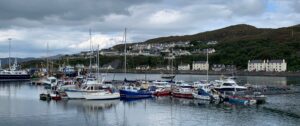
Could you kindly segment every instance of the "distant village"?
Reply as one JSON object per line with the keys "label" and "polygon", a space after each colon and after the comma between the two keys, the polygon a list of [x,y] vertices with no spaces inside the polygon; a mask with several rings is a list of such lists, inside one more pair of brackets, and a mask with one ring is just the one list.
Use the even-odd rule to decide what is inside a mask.
{"label": "distant village", "polygon": [[[126,54],[128,56],[150,56],[157,57],[161,56],[164,57],[168,57],[172,56],[175,58],[178,56],[182,56],[202,54],[212,54],[216,52],[215,48],[198,49],[191,51],[181,49],[177,49],[182,47],[184,48],[188,47],[193,46],[189,41],[182,41],[178,42],[168,43],[160,44],[162,43],[156,44],[148,44],[144,43],[138,44],[140,43],[129,45]],[[187,71],[191,70],[196,71],[204,71],[208,70],[215,71],[236,71],[238,67],[234,64],[210,64],[206,61],[193,61],[192,64],[178,64],[178,67],[173,67],[169,64],[165,66],[161,66],[152,68],[148,65],[140,65],[135,67],[135,70],[171,70]],[[283,72],[287,70],[287,62],[283,59],[270,60],[264,59],[259,59],[257,60],[248,60],[248,67],[243,71],[256,72],[264,71],[267,72]],[[77,54],[69,55],[64,56],[70,59],[74,59],[81,58],[88,59],[91,55],[96,57],[97,51],[84,51]],[[105,56],[124,56],[125,51],[119,51],[112,48],[104,49],[99,51],[99,54]],[[112,62],[99,67],[100,69],[109,70],[117,69],[119,62]],[[208,41],[205,45],[212,45],[218,44],[218,41]],[[76,67],[80,68],[84,68],[86,66],[77,63]],[[99,66],[96,65],[92,65],[92,68],[95,69]]]}

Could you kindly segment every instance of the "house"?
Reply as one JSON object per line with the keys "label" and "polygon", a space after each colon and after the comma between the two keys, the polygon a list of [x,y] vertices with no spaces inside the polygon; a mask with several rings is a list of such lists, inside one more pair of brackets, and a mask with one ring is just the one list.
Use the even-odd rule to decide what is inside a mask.
{"label": "house", "polygon": [[226,65],[226,71],[236,71],[237,70],[236,65]]}
{"label": "house", "polygon": [[137,66],[136,69],[137,70],[149,70],[150,68],[150,66],[148,65],[139,65],[141,66]]}
{"label": "house", "polygon": [[182,65],[178,65],[178,70],[190,70],[190,64],[180,64]]}
{"label": "house", "polygon": [[213,45],[218,44],[218,41],[211,41],[207,42],[207,45]]}
{"label": "house", "polygon": [[209,69],[209,65],[207,61],[193,61],[192,68],[192,70],[208,70]]}
{"label": "house", "polygon": [[258,71],[275,72],[282,72],[287,70],[287,64],[284,59],[282,60],[269,60],[271,61],[267,60],[249,60],[248,63],[248,71]]}
{"label": "house", "polygon": [[269,72],[283,72],[287,70],[287,64],[284,59],[282,60],[267,60],[266,71]]}
{"label": "house", "polygon": [[248,71],[265,71],[266,65],[266,64],[265,60],[249,60],[248,63]]}
{"label": "house", "polygon": [[225,65],[223,64],[213,64],[212,68],[210,68],[214,71],[224,71],[225,69]]}

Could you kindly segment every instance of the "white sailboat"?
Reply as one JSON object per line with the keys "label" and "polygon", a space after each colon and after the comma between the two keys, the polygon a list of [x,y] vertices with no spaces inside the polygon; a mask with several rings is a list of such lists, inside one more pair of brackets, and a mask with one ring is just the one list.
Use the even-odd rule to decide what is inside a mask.
{"label": "white sailboat", "polygon": [[[116,92],[113,92],[109,89],[105,89],[95,92],[86,92],[83,96],[85,99],[90,100],[103,100],[116,99],[120,98],[120,93]],[[97,59],[97,80],[99,77],[99,46],[98,44]],[[103,85],[103,81],[105,80],[102,80],[101,83],[101,85]]]}
{"label": "white sailboat", "polygon": [[[198,89],[194,92],[193,93],[193,97],[197,99],[204,100],[215,100],[219,98],[219,97],[216,91],[215,90],[214,91],[212,86],[208,81],[208,72],[209,68],[208,66],[206,73],[206,81],[202,82],[203,81],[196,82],[195,81],[193,86],[197,88]],[[207,64],[209,63],[208,60],[208,50],[207,53]]]}

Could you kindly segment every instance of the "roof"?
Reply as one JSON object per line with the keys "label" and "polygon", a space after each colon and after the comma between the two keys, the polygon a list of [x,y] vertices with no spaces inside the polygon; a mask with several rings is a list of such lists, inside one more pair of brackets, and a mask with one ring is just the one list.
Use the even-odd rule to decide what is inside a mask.
{"label": "roof", "polygon": [[263,63],[265,61],[263,60],[250,60],[250,63]]}
{"label": "roof", "polygon": [[179,64],[181,65],[177,65],[180,66],[187,66],[191,64]]}
{"label": "roof", "polygon": [[207,61],[193,61],[193,63],[203,64],[207,63]]}
{"label": "roof", "polygon": [[283,63],[283,60],[269,60],[269,63]]}

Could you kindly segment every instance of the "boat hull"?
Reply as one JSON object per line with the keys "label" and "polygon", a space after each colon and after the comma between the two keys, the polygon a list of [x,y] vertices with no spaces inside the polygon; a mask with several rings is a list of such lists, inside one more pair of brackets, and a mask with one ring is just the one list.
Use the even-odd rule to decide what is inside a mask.
{"label": "boat hull", "polygon": [[156,92],[152,95],[159,96],[167,96],[171,95],[171,92],[169,91],[160,91]]}
{"label": "boat hull", "polygon": [[68,98],[73,99],[84,99],[84,95],[86,92],[87,91],[83,91],[71,90],[65,90],[66,95],[67,93]]}
{"label": "boat hull", "polygon": [[182,98],[193,99],[194,98],[192,93],[174,93],[173,91],[172,95],[173,97]]}
{"label": "boat hull", "polygon": [[215,90],[222,93],[225,92],[239,91],[244,91],[248,89],[242,89],[236,88],[238,89],[230,88],[214,88]]}
{"label": "boat hull", "polygon": [[211,97],[207,95],[201,95],[194,93],[193,92],[193,96],[195,99],[206,100],[211,100]]}
{"label": "boat hull", "polygon": [[148,92],[137,92],[124,90],[120,90],[120,96],[121,98],[130,99],[136,99],[147,98],[151,98],[152,96],[152,94]]}
{"label": "boat hull", "polygon": [[120,94],[118,93],[105,94],[101,93],[86,93],[88,94],[84,95],[84,98],[88,100],[104,100],[115,99],[119,99],[120,98]]}
{"label": "boat hull", "polygon": [[22,75],[0,75],[0,81],[9,81],[24,80],[30,80],[30,75],[26,74]]}

